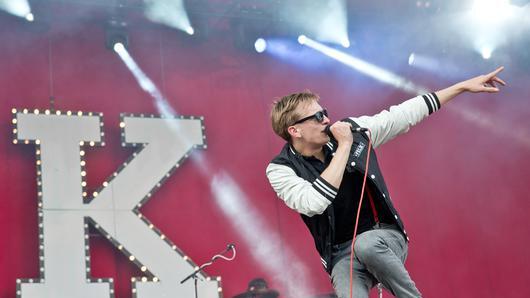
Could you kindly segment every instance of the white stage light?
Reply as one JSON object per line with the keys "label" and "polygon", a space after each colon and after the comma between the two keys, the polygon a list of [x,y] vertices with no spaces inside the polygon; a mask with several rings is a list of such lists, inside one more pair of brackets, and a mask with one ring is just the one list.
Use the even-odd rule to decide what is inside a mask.
{"label": "white stage light", "polygon": [[27,21],[32,22],[34,21],[34,15],[31,13],[27,13],[25,17]]}
{"label": "white stage light", "polygon": [[415,53],[411,53],[409,56],[408,60],[408,64],[411,65],[414,63],[415,59]]}
{"label": "white stage light", "polygon": [[343,41],[342,39],[341,45],[345,48],[349,48],[350,46],[351,45],[349,40],[348,39],[344,39]]}
{"label": "white stage light", "polygon": [[266,40],[262,38],[258,38],[255,42],[254,46],[256,51],[259,53],[261,53],[265,51],[267,46]]}
{"label": "white stage light", "polygon": [[347,47],[345,40],[348,40],[348,15],[347,0],[328,0],[324,1],[301,1],[305,4],[300,8],[300,1],[282,1],[282,9],[278,11],[278,18],[284,20],[281,25],[293,32],[301,32],[321,42],[330,43]]}
{"label": "white stage light", "polygon": [[181,30],[185,32],[190,35],[194,35],[194,31],[191,25],[186,9],[185,5],[183,0],[152,0],[148,1],[145,1],[145,14],[148,19],[154,22],[166,25],[176,29]]}
{"label": "white stage light", "polygon": [[430,56],[420,53],[416,52],[412,52],[408,58],[408,62],[409,66],[443,76],[462,72],[462,69],[450,61],[448,60],[441,59],[438,57],[434,57]]}
{"label": "white stage light", "polygon": [[25,18],[29,21],[34,21],[27,18],[30,14],[32,16],[28,18],[33,18],[33,15],[31,13],[31,9],[28,1],[26,0],[0,0],[0,9],[18,17]]}
{"label": "white stage light", "polygon": [[465,16],[465,20],[469,25],[466,31],[469,36],[470,41],[472,41],[474,49],[485,59],[490,59],[493,51],[507,41],[507,32],[511,31],[510,26],[517,23],[518,18],[524,18],[520,8],[510,4],[510,0],[474,0],[470,10]]}
{"label": "white stage light", "polygon": [[123,53],[125,51],[125,47],[122,43],[118,42],[114,44],[113,48],[115,52],[119,54],[119,53]]}
{"label": "white stage light", "polygon": [[483,59],[487,60],[491,58],[492,54],[492,49],[489,47],[483,47],[480,52],[481,52],[481,55]]}
{"label": "white stage light", "polygon": [[513,15],[514,10],[509,0],[475,0],[472,7],[471,14],[474,19],[480,23],[484,23],[488,24],[497,23],[504,21],[508,18]]}
{"label": "white stage light", "polygon": [[304,35],[301,35],[297,38],[299,39],[297,39],[300,44],[304,45],[307,39],[308,38]]}

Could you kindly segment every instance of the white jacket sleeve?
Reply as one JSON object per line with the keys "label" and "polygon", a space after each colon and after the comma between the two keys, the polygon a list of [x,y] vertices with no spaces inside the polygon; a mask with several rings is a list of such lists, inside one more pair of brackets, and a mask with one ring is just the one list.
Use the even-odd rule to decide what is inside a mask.
{"label": "white jacket sleeve", "polygon": [[418,123],[430,114],[440,109],[440,103],[434,92],[412,98],[398,105],[392,106],[389,109],[372,116],[351,117],[360,127],[368,128],[371,132],[371,136],[374,149],[375,148],[389,141],[399,135],[406,132],[414,125]]}
{"label": "white jacket sleeve", "polygon": [[271,185],[277,194],[285,203],[289,207],[304,215],[311,216],[318,214],[322,214],[331,203],[336,196],[339,190],[320,177],[311,182],[297,176],[293,169],[288,166],[270,163],[265,171]]}

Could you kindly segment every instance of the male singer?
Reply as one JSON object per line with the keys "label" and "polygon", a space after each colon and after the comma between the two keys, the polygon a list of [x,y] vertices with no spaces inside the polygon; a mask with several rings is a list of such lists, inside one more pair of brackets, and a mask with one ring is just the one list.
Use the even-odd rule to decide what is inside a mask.
{"label": "male singer", "polygon": [[[497,83],[506,85],[497,75],[504,68],[500,67],[491,73],[466,80],[442,90],[415,97],[372,116],[354,117],[332,123],[325,109],[319,105],[319,96],[308,91],[285,96],[273,104],[271,115],[273,131],[287,142],[281,151],[267,167],[266,173],[272,187],[286,205],[300,213],[303,220],[312,234],[323,265],[332,279],[333,286],[339,298],[349,298],[351,285],[353,289],[353,297],[368,297],[369,290],[379,282],[396,297],[422,297],[408,273],[404,265],[407,254],[409,239],[402,220],[392,203],[374,151],[368,147],[369,135],[374,149],[409,129],[461,93],[498,92]],[[369,152],[370,156],[367,177],[366,188],[361,206],[354,247],[353,272],[353,281],[350,285],[350,256],[356,218],[364,178],[366,157]]]}

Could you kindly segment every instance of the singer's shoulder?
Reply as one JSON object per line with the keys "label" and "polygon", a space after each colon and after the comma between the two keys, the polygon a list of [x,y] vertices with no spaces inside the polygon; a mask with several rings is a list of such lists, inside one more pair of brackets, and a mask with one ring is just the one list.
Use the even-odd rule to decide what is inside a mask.
{"label": "singer's shoulder", "polygon": [[286,143],[282,148],[278,155],[272,158],[271,163],[282,165],[286,165],[291,163],[291,160],[292,156],[290,155],[294,155],[296,154],[288,143]]}

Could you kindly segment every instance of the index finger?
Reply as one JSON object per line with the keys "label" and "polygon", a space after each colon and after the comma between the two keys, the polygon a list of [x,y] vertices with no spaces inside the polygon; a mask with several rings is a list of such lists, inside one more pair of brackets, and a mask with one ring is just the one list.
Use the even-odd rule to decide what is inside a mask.
{"label": "index finger", "polygon": [[492,72],[487,75],[488,78],[491,78],[495,76],[499,73],[504,69],[504,66],[502,66],[498,68]]}

